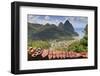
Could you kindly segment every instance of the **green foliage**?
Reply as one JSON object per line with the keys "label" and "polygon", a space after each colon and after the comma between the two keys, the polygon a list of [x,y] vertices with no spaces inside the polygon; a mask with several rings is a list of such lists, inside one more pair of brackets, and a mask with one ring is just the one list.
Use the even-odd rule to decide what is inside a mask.
{"label": "green foliage", "polygon": [[88,41],[87,36],[84,36],[80,41],[81,44],[85,46],[88,46]]}
{"label": "green foliage", "polygon": [[88,33],[87,35],[88,31],[87,28],[88,30],[88,26],[87,24],[84,30],[85,34],[83,38],[79,41],[77,41],[71,44],[68,48],[69,51],[73,51],[78,52],[87,51],[88,50],[87,45],[88,47]]}
{"label": "green foliage", "polygon": [[[87,46],[83,45],[80,41],[77,41],[73,43],[68,47],[68,51],[72,51],[79,52],[87,51],[87,47],[86,49]],[[84,42],[83,39],[82,42]]]}
{"label": "green foliage", "polygon": [[79,41],[77,41],[73,43],[68,47],[68,51],[72,51],[79,52],[86,51],[85,46],[84,48],[84,44],[83,46]]}
{"label": "green foliage", "polygon": [[28,46],[31,47],[32,45],[32,40],[30,39],[28,39]]}
{"label": "green foliage", "polygon": [[54,49],[54,50],[61,51],[67,51],[67,48],[63,47],[57,47],[55,48]]}
{"label": "green foliage", "polygon": [[[66,29],[65,28],[64,24],[60,24],[62,25],[57,27],[56,25],[50,24],[52,25],[48,24],[47,24],[43,26],[39,24],[27,24],[29,25],[28,28],[28,46],[30,46],[34,48],[38,48],[49,49],[49,48],[54,50],[63,51],[72,51],[79,52],[88,51],[88,47],[87,49],[88,43],[88,23],[84,29],[85,36],[84,34],[84,36],[81,40],[77,41],[77,40],[75,41],[73,40],[72,35],[73,34],[76,36],[78,36],[74,34],[76,33],[73,33],[74,31],[73,32],[74,28],[72,27],[72,23],[71,25],[67,20],[66,25],[69,24],[69,26],[66,26]],[[68,29],[68,27],[72,30],[64,31]],[[38,40],[35,40],[36,39]],[[57,40],[54,40],[55,39]]]}
{"label": "green foliage", "polygon": [[50,47],[50,45],[48,41],[36,40],[37,41],[33,41],[29,42],[28,46],[30,46],[34,48],[42,48],[46,49]]}

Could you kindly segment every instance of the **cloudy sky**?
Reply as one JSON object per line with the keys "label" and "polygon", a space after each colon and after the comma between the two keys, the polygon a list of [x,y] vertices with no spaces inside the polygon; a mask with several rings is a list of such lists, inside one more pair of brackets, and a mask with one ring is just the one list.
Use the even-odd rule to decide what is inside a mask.
{"label": "cloudy sky", "polygon": [[83,28],[87,25],[85,24],[88,24],[88,17],[76,16],[60,16],[46,15],[37,15],[29,14],[27,15],[28,21],[28,22],[33,23],[46,24],[47,23],[54,24],[58,25],[61,21],[63,23],[67,20],[71,21],[69,22],[72,23],[73,27],[76,28]]}

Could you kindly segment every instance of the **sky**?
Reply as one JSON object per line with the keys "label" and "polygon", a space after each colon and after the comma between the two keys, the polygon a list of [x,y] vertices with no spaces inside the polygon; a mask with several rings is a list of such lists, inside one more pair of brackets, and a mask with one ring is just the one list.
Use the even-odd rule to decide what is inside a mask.
{"label": "sky", "polygon": [[75,28],[83,28],[87,25],[85,24],[88,24],[88,17],[78,16],[57,16],[53,15],[55,16],[51,15],[40,15],[28,14],[27,17],[28,22],[33,23],[45,24],[48,23],[58,25],[61,21],[63,23],[67,20],[69,20],[70,24],[71,22],[73,26]]}

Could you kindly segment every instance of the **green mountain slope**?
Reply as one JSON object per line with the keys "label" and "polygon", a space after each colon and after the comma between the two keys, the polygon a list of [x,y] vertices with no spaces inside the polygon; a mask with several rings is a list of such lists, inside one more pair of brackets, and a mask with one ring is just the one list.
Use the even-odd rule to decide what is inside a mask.
{"label": "green mountain slope", "polygon": [[61,22],[60,21],[59,25],[51,24],[48,23],[44,25],[40,24],[28,23],[28,38],[30,39],[34,39],[32,40],[37,39],[43,39],[41,40],[50,39],[58,39],[62,37],[67,37],[78,36],[78,35],[75,31],[72,24],[67,20],[66,20],[64,24]]}

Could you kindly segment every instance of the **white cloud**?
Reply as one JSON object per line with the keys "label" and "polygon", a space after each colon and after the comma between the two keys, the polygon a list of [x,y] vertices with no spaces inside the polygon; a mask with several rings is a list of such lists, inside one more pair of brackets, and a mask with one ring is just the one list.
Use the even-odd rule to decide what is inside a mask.
{"label": "white cloud", "polygon": [[37,23],[39,16],[37,16],[29,14],[28,17],[28,22],[33,23]]}
{"label": "white cloud", "polygon": [[62,18],[64,19],[57,18],[53,19],[52,17],[48,16],[41,17],[37,15],[35,15],[29,14],[28,17],[28,22],[33,23],[45,24],[48,23],[57,25],[61,22],[63,22],[63,23],[67,20],[69,20],[72,24],[74,27],[84,27],[88,22],[88,18],[87,17],[73,16],[66,16]]}
{"label": "white cloud", "polygon": [[46,19],[44,20],[49,20],[51,18],[48,16],[43,17]]}

